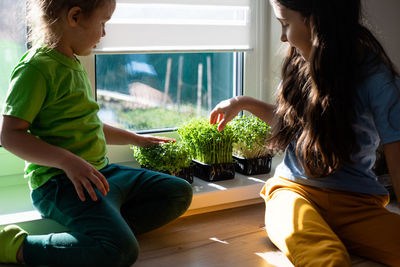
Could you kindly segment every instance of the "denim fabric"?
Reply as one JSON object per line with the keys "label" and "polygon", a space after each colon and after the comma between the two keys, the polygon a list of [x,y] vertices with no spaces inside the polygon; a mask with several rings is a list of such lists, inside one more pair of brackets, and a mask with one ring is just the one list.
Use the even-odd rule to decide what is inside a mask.
{"label": "denim fabric", "polygon": [[23,252],[25,261],[28,265],[40,265],[63,266],[79,265],[92,266],[128,266],[136,261],[139,251],[139,246],[135,235],[155,229],[169,222],[178,217],[186,211],[192,201],[192,190],[191,185],[182,179],[156,172],[110,164],[101,170],[110,185],[110,190],[106,197],[96,190],[98,201],[92,201],[87,194],[85,203],[80,200],[73,185],[65,175],[59,175],[51,179],[45,184],[32,192],[31,196],[34,205],[44,217],[50,218],[67,227],[71,232],[59,233],[54,233],[47,235],[30,235],[25,239]]}

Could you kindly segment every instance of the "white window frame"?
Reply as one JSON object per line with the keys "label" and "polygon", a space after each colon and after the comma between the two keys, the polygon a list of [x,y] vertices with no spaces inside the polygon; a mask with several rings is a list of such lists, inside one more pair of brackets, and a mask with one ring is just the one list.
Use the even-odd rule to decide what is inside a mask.
{"label": "white window frame", "polygon": [[[278,52],[280,43],[280,27],[274,16],[270,5],[265,1],[252,0],[256,1],[252,16],[252,25],[256,26],[254,37],[254,47],[251,51],[245,52],[244,61],[243,94],[265,101],[272,103],[274,102],[274,92],[280,80],[279,75],[280,70],[279,66],[282,59]],[[116,148],[110,147],[108,156],[112,162],[123,162],[131,160],[132,156],[130,151],[126,149]],[[95,91],[95,55],[92,54],[88,56],[79,58],[87,71],[90,79],[93,90]]]}
{"label": "white window frame", "polygon": [[[279,47],[280,28],[273,15],[269,4],[265,1],[252,0],[256,2],[252,16],[253,20],[252,25],[256,26],[254,37],[254,47],[251,51],[245,52],[244,73],[243,81],[244,95],[248,95],[264,101],[273,102],[275,89],[279,81],[279,65],[281,61],[281,56],[276,53]],[[95,90],[95,55],[92,54],[88,56],[79,58],[81,62],[87,70],[93,89]]]}

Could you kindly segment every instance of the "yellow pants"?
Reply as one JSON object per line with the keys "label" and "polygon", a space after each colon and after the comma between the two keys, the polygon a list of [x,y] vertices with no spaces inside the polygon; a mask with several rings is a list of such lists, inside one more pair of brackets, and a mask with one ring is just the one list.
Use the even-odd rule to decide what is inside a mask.
{"label": "yellow pants", "polygon": [[265,199],[266,207],[265,222],[268,235],[271,240],[292,262],[296,266],[329,267],[336,266],[340,267],[351,266],[349,252],[390,266],[400,267],[400,215],[390,212],[385,207],[389,200],[389,196],[354,193],[320,188],[301,185],[280,177],[276,177],[268,180],[261,192],[261,196]]}

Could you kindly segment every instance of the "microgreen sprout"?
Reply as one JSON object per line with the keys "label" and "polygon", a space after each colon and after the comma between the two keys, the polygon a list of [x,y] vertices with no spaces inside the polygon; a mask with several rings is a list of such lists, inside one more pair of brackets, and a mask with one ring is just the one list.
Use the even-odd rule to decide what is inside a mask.
{"label": "microgreen sprout", "polygon": [[132,148],[134,156],[140,165],[148,168],[162,172],[168,172],[173,175],[179,172],[183,169],[189,167],[191,163],[191,158],[189,152],[186,148],[183,143],[179,142],[169,142],[164,144],[147,147],[143,147],[133,146]]}
{"label": "microgreen sprout", "polygon": [[237,156],[250,159],[255,158],[265,157],[272,152],[267,148],[267,140],[270,135],[271,129],[269,125],[257,117],[250,115],[246,116],[238,116],[230,122],[233,132],[235,133],[236,141],[233,145],[233,154]]}
{"label": "microgreen sprout", "polygon": [[193,159],[197,160],[206,164],[233,163],[232,154],[232,145],[235,140],[235,136],[232,129],[228,124],[223,131],[219,132],[216,124],[212,125],[209,123],[207,119],[195,119],[181,124],[178,128],[178,133],[181,139],[186,145]]}

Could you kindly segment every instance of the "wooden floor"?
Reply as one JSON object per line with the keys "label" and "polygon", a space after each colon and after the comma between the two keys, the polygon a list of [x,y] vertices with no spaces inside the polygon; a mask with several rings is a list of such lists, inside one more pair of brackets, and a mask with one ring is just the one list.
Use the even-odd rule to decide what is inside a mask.
{"label": "wooden floor", "polygon": [[[254,205],[179,218],[173,222],[154,231],[139,236],[138,238],[141,248],[139,258],[133,267],[252,267],[264,267],[268,266],[289,267],[293,266],[287,259],[269,240],[264,229],[264,203]],[[383,265],[371,262],[358,257],[352,256],[352,266],[359,267],[382,267]],[[400,209],[394,205],[390,205],[389,210],[400,213]],[[16,265],[0,265],[0,267],[11,267]]]}
{"label": "wooden floor", "polygon": [[[287,259],[269,240],[264,229],[264,203],[260,204],[181,218],[161,228],[149,233],[144,234],[138,237],[141,248],[139,259],[134,266],[139,267],[167,267],[171,266],[178,267],[226,267],[262,267],[271,266],[288,267],[293,266]],[[384,266],[361,258],[352,256],[352,266],[361,267],[379,267]]]}

